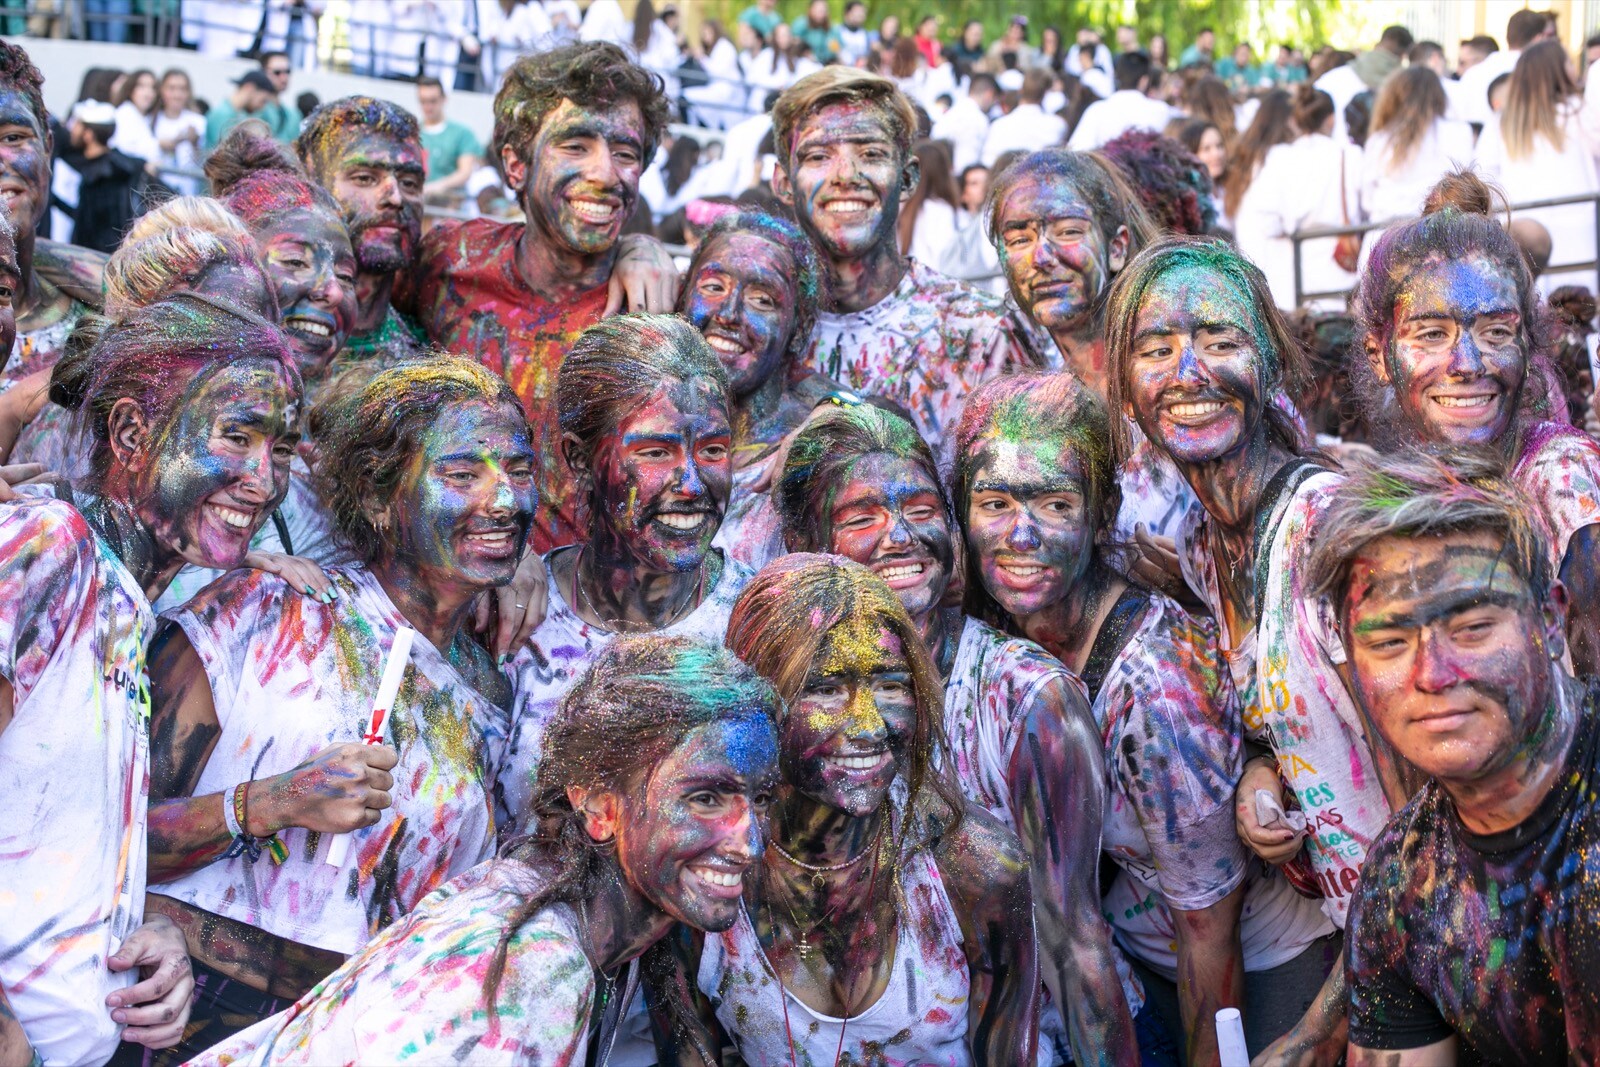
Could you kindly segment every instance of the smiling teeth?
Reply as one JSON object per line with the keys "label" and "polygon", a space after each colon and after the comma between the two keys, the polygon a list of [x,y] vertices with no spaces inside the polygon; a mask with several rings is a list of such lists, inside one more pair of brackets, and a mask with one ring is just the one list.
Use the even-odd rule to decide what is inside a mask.
{"label": "smiling teeth", "polygon": [[499,533],[478,533],[469,535],[470,538],[496,546],[502,545],[510,540],[512,535],[508,532],[501,532]]}
{"label": "smiling teeth", "polygon": [[658,520],[669,527],[678,530],[691,530],[696,528],[703,522],[705,517],[703,513],[684,514],[680,513],[666,513],[657,516]]}
{"label": "smiling teeth", "polygon": [[285,323],[292,329],[325,338],[332,336],[332,331],[324,324],[310,320],[297,318],[292,318]]}
{"label": "smiling teeth", "polygon": [[1042,565],[1001,564],[1002,568],[1010,573],[1020,576],[1032,576],[1046,570]]}
{"label": "smiling teeth", "polygon": [[744,346],[735,341],[718,336],[708,336],[706,339],[709,346],[718,352],[731,353],[744,352]]}
{"label": "smiling teeth", "polygon": [[1432,399],[1441,406],[1462,408],[1486,406],[1495,398],[1491,395],[1464,397],[1437,396]]}
{"label": "smiling teeth", "polygon": [[871,207],[870,203],[864,201],[844,200],[831,201],[824,206],[824,211],[830,213],[849,213],[866,211]]}
{"label": "smiling teeth", "polygon": [[587,221],[601,223],[609,222],[615,213],[615,209],[611,206],[581,201],[571,201],[574,212]]}
{"label": "smiling teeth", "polygon": [[1170,409],[1171,413],[1180,417],[1186,417],[1210,414],[1221,410],[1224,406],[1221,402],[1211,401],[1173,404]]}
{"label": "smiling teeth", "polygon": [[698,877],[710,884],[721,887],[730,888],[740,885],[743,877],[741,873],[735,873],[725,872],[703,867],[695,867],[694,871]]}
{"label": "smiling teeth", "polygon": [[825,761],[828,765],[852,771],[870,770],[876,768],[882,760],[882,754],[867,756],[833,757],[825,757]]}
{"label": "smiling teeth", "polygon": [[251,523],[251,517],[249,513],[221,506],[216,506],[217,511],[225,524],[231,527],[241,529],[248,528]]}
{"label": "smiling teeth", "polygon": [[898,565],[883,568],[878,574],[885,580],[891,580],[919,575],[925,570],[921,563],[916,564]]}

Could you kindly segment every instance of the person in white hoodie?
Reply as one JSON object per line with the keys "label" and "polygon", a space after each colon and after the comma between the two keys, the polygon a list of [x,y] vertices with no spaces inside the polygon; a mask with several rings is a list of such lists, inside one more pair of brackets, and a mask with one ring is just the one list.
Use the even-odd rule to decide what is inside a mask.
{"label": "person in white hoodie", "polygon": [[[1361,149],[1333,139],[1333,100],[1326,92],[1301,84],[1293,101],[1293,124],[1300,133],[1293,141],[1272,147],[1239,202],[1235,223],[1238,246],[1266,275],[1275,304],[1290,311],[1298,305],[1295,281],[1295,246],[1289,235],[1304,229],[1353,223],[1360,220],[1359,186],[1362,163]],[[1334,262],[1335,238],[1306,241],[1300,246],[1302,292],[1342,292],[1354,286],[1355,276]]]}

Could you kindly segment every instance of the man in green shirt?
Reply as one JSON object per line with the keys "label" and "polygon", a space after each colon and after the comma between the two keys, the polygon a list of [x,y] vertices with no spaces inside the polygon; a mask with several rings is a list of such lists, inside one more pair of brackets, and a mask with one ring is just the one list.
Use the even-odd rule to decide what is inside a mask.
{"label": "man in green shirt", "polygon": [[755,4],[740,14],[739,21],[748,25],[760,33],[764,41],[770,44],[772,32],[782,20],[782,16],[776,11],[776,0],[756,0]]}
{"label": "man in green shirt", "polygon": [[259,69],[249,71],[233,83],[236,87],[229,96],[213,105],[206,117],[206,143],[208,149],[214,148],[231,129],[247,119],[259,118],[271,125],[271,120],[263,113],[269,103],[275,101],[275,89],[267,75]]}
{"label": "man in green shirt", "polygon": [[426,155],[426,181],[423,191],[425,197],[434,198],[448,194],[458,195],[474,171],[482,164],[483,150],[477,138],[468,127],[445,117],[445,92],[439,79],[425,76],[418,79],[417,88],[419,107],[422,117],[420,136]]}

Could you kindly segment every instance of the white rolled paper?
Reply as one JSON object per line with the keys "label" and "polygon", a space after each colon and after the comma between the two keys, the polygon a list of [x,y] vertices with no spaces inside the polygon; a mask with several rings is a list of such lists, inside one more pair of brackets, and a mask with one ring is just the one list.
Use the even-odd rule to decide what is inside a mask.
{"label": "white rolled paper", "polygon": [[[402,626],[397,630],[386,659],[367,728],[361,739],[365,744],[374,745],[383,743],[394,703],[403,679],[415,633],[414,629]],[[340,833],[332,838],[326,860],[329,865],[341,868],[346,861],[350,845],[351,833]]]}
{"label": "white rolled paper", "polygon": [[1229,1007],[1218,1010],[1216,1014],[1216,1031],[1219,1049],[1221,1067],[1249,1067],[1250,1059],[1241,1014],[1238,1008]]}

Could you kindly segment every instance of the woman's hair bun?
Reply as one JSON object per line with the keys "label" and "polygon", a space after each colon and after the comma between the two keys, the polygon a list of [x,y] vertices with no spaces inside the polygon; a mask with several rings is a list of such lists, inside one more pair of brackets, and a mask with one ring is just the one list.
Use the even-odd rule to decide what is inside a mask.
{"label": "woman's hair bun", "polygon": [[1424,201],[1423,215],[1432,215],[1448,208],[1461,213],[1493,218],[1498,210],[1506,207],[1505,195],[1469,168],[1461,168],[1448,173],[1435,184]]}
{"label": "woman's hair bun", "polygon": [[228,133],[207,158],[203,169],[212,186],[214,196],[221,198],[235,185],[249,175],[262,172],[281,171],[304,177],[303,169],[287,147],[275,140],[266,125],[258,120],[247,120]]}

